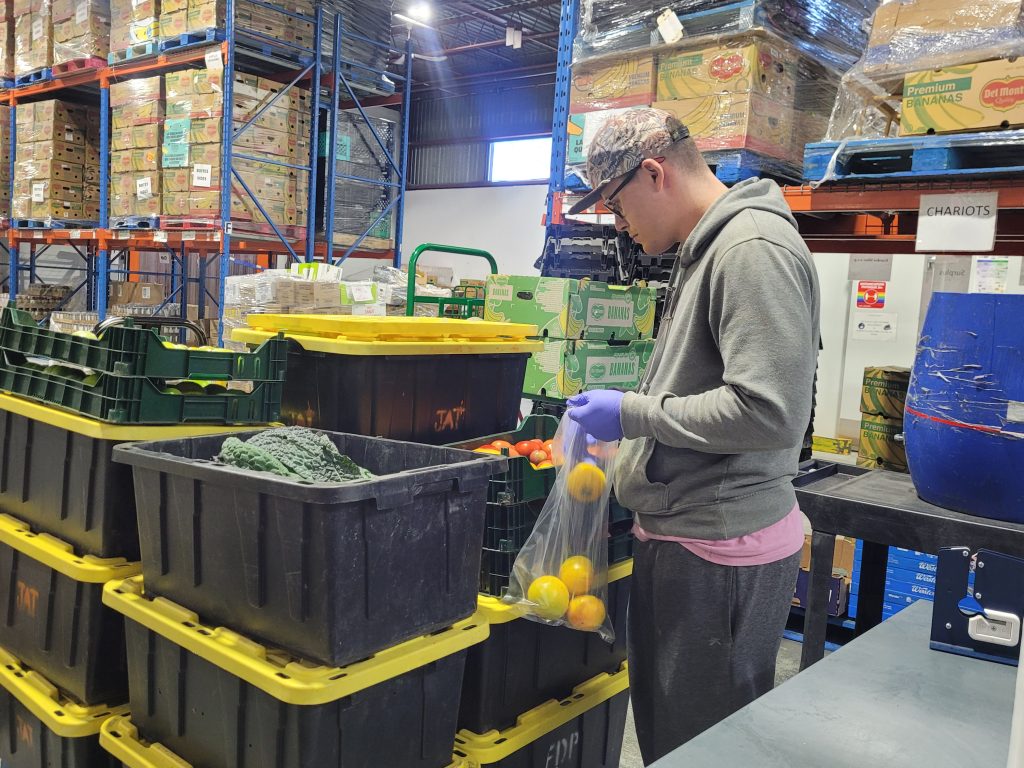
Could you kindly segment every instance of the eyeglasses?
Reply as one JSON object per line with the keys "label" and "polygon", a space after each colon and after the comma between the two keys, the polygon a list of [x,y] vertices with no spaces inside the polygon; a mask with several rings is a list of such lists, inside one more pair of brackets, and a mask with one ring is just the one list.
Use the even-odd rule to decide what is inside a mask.
{"label": "eyeglasses", "polygon": [[[615,215],[620,218],[625,219],[621,206],[615,199],[622,191],[635,177],[642,167],[643,159],[641,163],[628,172],[612,193],[606,198],[603,201],[604,206]],[[659,163],[663,163],[666,157],[655,157],[653,158],[644,158],[644,160],[651,159]]]}

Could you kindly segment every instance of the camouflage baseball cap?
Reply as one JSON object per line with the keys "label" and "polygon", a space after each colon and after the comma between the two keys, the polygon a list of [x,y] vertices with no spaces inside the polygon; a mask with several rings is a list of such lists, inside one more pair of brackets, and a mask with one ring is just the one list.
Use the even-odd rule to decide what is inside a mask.
{"label": "camouflage baseball cap", "polygon": [[668,112],[652,108],[633,108],[609,118],[595,135],[589,147],[587,167],[587,177],[592,191],[570,209],[569,214],[576,214],[592,206],[600,200],[603,190],[612,180],[637,168],[645,159],[660,156],[673,144],[690,136],[689,131],[684,124]]}

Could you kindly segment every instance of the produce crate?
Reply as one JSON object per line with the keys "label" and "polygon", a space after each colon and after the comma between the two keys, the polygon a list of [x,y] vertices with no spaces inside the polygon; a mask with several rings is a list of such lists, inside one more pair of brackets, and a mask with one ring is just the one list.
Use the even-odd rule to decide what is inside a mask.
{"label": "produce crate", "polygon": [[609,563],[617,563],[622,562],[633,557],[635,542],[635,537],[633,533],[633,521],[630,519],[610,526],[609,533]]}
{"label": "produce crate", "polygon": [[[488,493],[488,502],[496,502],[500,501],[529,502],[546,498],[554,484],[555,478],[555,468],[535,469],[527,457],[512,457],[509,461],[509,472],[493,478]],[[452,444],[451,447],[471,450],[491,443],[496,440],[505,440],[513,445],[524,440],[539,439],[544,440],[553,439],[560,421],[552,416],[529,415],[523,422],[519,429],[467,440]]]}
{"label": "produce crate", "polygon": [[79,555],[88,554],[103,558],[120,556],[133,561],[139,560],[139,544],[134,495],[125,491],[131,485],[131,468],[112,461],[112,449],[117,444],[139,440],[155,440],[226,432],[227,427],[199,425],[144,427],[107,424],[16,397],[0,394],[0,509],[29,524],[34,531],[50,533],[71,544]]}
{"label": "produce crate", "polygon": [[564,626],[552,626],[525,618],[517,606],[503,603],[498,598],[480,595],[478,613],[490,623],[490,635],[486,641],[470,649],[467,658],[459,717],[459,728],[480,734],[513,726],[519,715],[550,700],[567,697],[578,684],[599,674],[616,672],[626,659],[627,610],[633,562],[629,560],[610,568],[607,607],[615,633],[615,641],[608,645],[595,633],[578,631]]}
{"label": "produce crate", "polygon": [[112,707],[105,704],[88,707],[77,704],[61,694],[54,685],[38,673],[24,666],[21,661],[5,650],[0,649],[0,760],[12,768],[24,766],[47,768],[116,768],[119,764],[101,749],[97,735],[103,722],[111,717],[126,713],[127,705]]}
{"label": "produce crate", "polygon": [[69,545],[47,534],[35,534],[24,524],[7,515],[0,514],[0,599],[7,608],[0,632],[0,644],[81,703],[124,701],[127,697],[127,674],[125,656],[123,619],[102,606],[102,588],[106,581],[139,573],[140,565],[118,558],[105,560],[89,556],[77,557]]}
{"label": "produce crate", "polygon": [[100,373],[87,378],[78,369],[66,368],[63,374],[47,373],[40,367],[33,367],[23,354],[0,350],[0,390],[100,420],[115,423],[154,424],[212,423],[231,424],[265,424],[279,420],[283,381],[267,381],[255,383],[251,393],[220,388],[219,393],[185,394],[165,391],[160,380]]}
{"label": "produce crate", "polygon": [[484,548],[504,552],[518,552],[522,547],[533,530],[543,506],[543,500],[519,503],[487,503],[485,516],[484,539]]}
{"label": "produce crate", "polygon": [[[114,460],[133,465],[143,567],[148,590],[196,610],[204,619],[228,626],[324,664],[346,664],[412,637],[443,628],[474,613],[486,491],[490,475],[506,471],[505,458],[361,436],[326,433],[341,452],[378,477],[345,484],[316,484],[214,463],[224,437],[205,437],[116,446]],[[243,440],[255,433],[239,433]]]}
{"label": "produce crate", "polygon": [[459,692],[467,648],[487,638],[488,624],[474,617],[435,634],[418,637],[346,667],[317,667],[226,630],[203,625],[195,614],[175,604],[145,596],[141,578],[107,584],[104,601],[126,617],[132,719],[145,742],[158,743],[194,766],[256,765],[289,768],[392,766],[407,768],[439,768],[451,762],[452,737],[456,724]]}
{"label": "produce crate", "polygon": [[455,755],[476,768],[539,768],[543,766],[557,766],[561,768],[618,768],[628,707],[628,667],[624,663],[620,670],[612,674],[601,674],[575,688],[571,695],[560,701],[550,701],[521,715],[514,727],[501,731],[478,734],[462,729],[456,736]]}
{"label": "produce crate", "polygon": [[58,364],[63,363],[121,376],[138,376],[161,379],[195,379],[209,381],[243,380],[248,381],[283,381],[287,361],[287,342],[282,338],[271,338],[251,353],[238,353],[223,349],[191,349],[167,348],[164,340],[154,329],[134,326],[131,319],[126,319],[123,324],[106,328],[98,340],[54,331],[38,326],[29,313],[7,306],[0,316],[0,349],[30,357],[46,358]]}
{"label": "produce crate", "polygon": [[511,431],[517,422],[527,360],[542,344],[526,338],[536,331],[534,326],[426,317],[372,317],[252,314],[246,320],[253,328],[234,329],[231,340],[252,344],[262,343],[280,331],[292,340],[281,418],[288,424],[439,445],[468,439],[475,435]]}

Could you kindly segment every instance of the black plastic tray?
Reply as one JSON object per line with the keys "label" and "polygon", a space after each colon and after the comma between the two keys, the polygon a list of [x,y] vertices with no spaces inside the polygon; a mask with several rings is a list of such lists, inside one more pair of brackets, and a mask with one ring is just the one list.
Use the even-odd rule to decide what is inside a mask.
{"label": "black plastic tray", "polygon": [[490,475],[506,471],[506,459],[446,448],[326,432],[342,452],[379,477],[343,485],[316,485],[213,463],[223,441],[223,435],[115,447],[114,459],[133,465],[146,589],[195,610],[203,619],[238,630],[324,664],[347,664],[407,639],[446,627],[474,613],[487,488]]}
{"label": "black plastic tray", "polygon": [[0,760],[5,768],[118,768],[121,764],[102,749],[97,736],[72,737],[60,737],[6,689],[0,688]]}

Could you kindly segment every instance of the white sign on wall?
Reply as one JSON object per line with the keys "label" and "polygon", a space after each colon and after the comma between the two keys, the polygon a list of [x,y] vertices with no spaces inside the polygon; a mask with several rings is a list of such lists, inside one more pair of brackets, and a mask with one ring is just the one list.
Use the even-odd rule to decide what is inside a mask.
{"label": "white sign on wall", "polygon": [[998,204],[998,192],[984,193],[966,193],[951,195],[921,195],[920,202],[916,251],[921,252],[937,251],[944,252],[989,252],[994,249]]}

